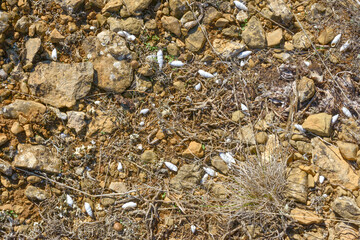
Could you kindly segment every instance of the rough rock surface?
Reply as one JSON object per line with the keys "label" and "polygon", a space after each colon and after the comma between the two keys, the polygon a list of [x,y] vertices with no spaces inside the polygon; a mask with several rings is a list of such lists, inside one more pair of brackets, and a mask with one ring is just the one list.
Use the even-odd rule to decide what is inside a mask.
{"label": "rough rock surface", "polygon": [[338,197],[332,202],[331,207],[334,212],[338,214],[342,217],[346,219],[358,221],[360,221],[360,209],[357,205],[354,199],[347,197]]}
{"label": "rough rock surface", "polygon": [[322,218],[313,212],[297,208],[291,210],[291,214],[290,212],[292,218],[301,224],[307,225],[314,224],[319,224],[323,221]]}
{"label": "rough rock surface", "polygon": [[241,35],[246,45],[250,48],[261,49],[266,47],[267,45],[265,32],[263,28],[261,23],[257,17],[253,16],[249,21],[247,26]]}
{"label": "rough rock surface", "polygon": [[46,108],[43,104],[33,101],[28,101],[17,99],[14,102],[4,107],[2,111],[3,111],[3,115],[8,118],[18,118],[20,114],[27,117],[45,113],[46,109]]}
{"label": "rough rock surface", "polygon": [[187,49],[193,52],[197,52],[201,50],[204,46],[206,41],[206,39],[200,27],[196,27],[198,28],[191,29],[189,32],[189,36],[186,38],[185,43]]}
{"label": "rough rock surface", "polygon": [[186,158],[192,158],[190,159],[196,158],[194,157],[200,158],[204,156],[204,151],[202,147],[202,144],[194,141],[191,141],[187,149],[182,153],[182,156]]}
{"label": "rough rock surface", "polygon": [[41,63],[37,65],[34,71],[30,75],[28,82],[31,93],[41,98],[42,102],[46,103],[58,108],[67,107],[72,107],[78,99],[85,97],[90,90],[93,79],[94,72],[93,65],[89,62],[68,64],[51,62],[53,63]]}
{"label": "rough rock surface", "polygon": [[15,157],[13,164],[14,167],[26,168],[32,170],[38,170],[53,173],[60,173],[61,167],[61,160],[54,155],[49,148],[42,145],[18,144],[18,153]]}
{"label": "rough rock surface", "polygon": [[120,93],[124,92],[132,83],[133,79],[131,68],[129,63],[125,60],[117,61],[114,57],[110,56],[103,56],[95,59],[93,63],[95,70],[97,74],[97,81],[95,81],[95,85],[107,91],[113,92]]}
{"label": "rough rock surface", "polygon": [[245,49],[246,46],[243,44],[239,42],[223,39],[215,39],[213,42],[213,46],[214,48],[222,57],[227,58],[235,56]]}
{"label": "rough rock surface", "polygon": [[85,128],[87,124],[85,120],[86,114],[83,112],[71,111],[66,112],[68,120],[67,125],[67,127],[75,129],[76,132],[79,133]]}
{"label": "rough rock surface", "polygon": [[43,201],[51,196],[50,195],[48,192],[47,192],[41,189],[30,185],[26,188],[25,193],[26,197],[30,199],[30,200],[37,201]]}
{"label": "rough rock surface", "polygon": [[307,181],[308,181],[307,173],[296,167],[291,169],[288,175],[287,181],[288,183],[288,188],[286,194],[286,195],[289,199],[294,200],[301,203],[306,203],[307,199],[308,191],[307,187],[308,185]]}
{"label": "rough rock surface", "polygon": [[302,125],[302,127],[306,130],[315,134],[319,136],[323,136],[327,137],[330,136],[331,132],[331,120],[332,116],[328,114],[324,113],[318,113],[320,114],[315,114],[311,115],[306,119]]}
{"label": "rough rock surface", "polygon": [[313,147],[313,154],[314,164],[318,166],[322,175],[329,179],[331,183],[335,185],[339,185],[351,190],[355,190],[359,188],[359,177],[344,159],[342,159],[340,152],[338,148],[334,146],[328,146],[324,143],[318,138],[314,138],[310,141]]}
{"label": "rough rock surface", "polygon": [[191,164],[184,164],[179,170],[177,174],[174,178],[171,179],[170,183],[171,187],[172,187],[178,190],[185,189],[193,189],[199,182],[201,178],[202,170],[199,165]]}

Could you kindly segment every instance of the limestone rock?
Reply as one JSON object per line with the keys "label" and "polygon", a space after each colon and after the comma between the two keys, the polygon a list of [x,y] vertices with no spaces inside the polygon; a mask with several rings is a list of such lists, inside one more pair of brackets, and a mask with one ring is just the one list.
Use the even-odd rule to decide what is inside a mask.
{"label": "limestone rock", "polygon": [[142,28],[144,24],[142,19],[138,19],[136,18],[130,17],[124,20],[125,19],[118,19],[111,17],[110,16],[107,20],[108,23],[111,31],[113,31],[117,33],[118,31],[123,30],[131,34],[138,35],[141,33],[142,29]]}
{"label": "limestone rock", "polygon": [[161,19],[162,26],[166,29],[165,30],[169,31],[174,34],[178,37],[182,36],[181,35],[180,22],[177,18],[171,16],[167,17],[168,16],[163,16]]}
{"label": "limestone rock", "polygon": [[213,46],[216,51],[223,57],[226,58],[233,57],[237,55],[247,47],[239,41],[233,41],[225,39],[215,39],[213,42]]}
{"label": "limestone rock", "polygon": [[191,141],[188,147],[182,154],[183,157],[188,158],[194,159],[195,157],[200,158],[204,156],[204,151],[202,147],[202,144],[194,141]]}
{"label": "limestone rock", "polygon": [[25,61],[26,59],[26,64],[29,63],[33,63],[36,54],[37,54],[41,47],[41,39],[39,38],[30,38],[26,41],[25,46],[26,50],[26,54]]}
{"label": "limestone rock", "polygon": [[152,1],[153,0],[140,0],[136,1],[130,0],[124,0],[124,4],[126,7],[129,13],[131,13],[133,15],[137,15],[142,11],[148,8],[148,7]]}
{"label": "limestone rock", "polygon": [[339,148],[340,152],[342,156],[345,160],[356,161],[357,153],[359,150],[359,149],[357,144],[349,143],[338,141],[337,144]]}
{"label": "limestone rock", "polygon": [[69,111],[65,114],[67,114],[68,121],[67,123],[67,127],[75,129],[76,132],[78,133],[82,131],[86,126],[86,123],[85,118],[86,114],[83,112],[73,111]]}
{"label": "limestone rock", "polygon": [[142,161],[147,162],[154,163],[158,161],[158,158],[156,153],[152,150],[145,150],[143,154],[141,155],[141,159]]}
{"label": "limestone rock", "polygon": [[214,7],[211,6],[206,9],[205,14],[203,20],[203,24],[208,25],[210,25],[211,24],[217,20],[222,17],[222,14]]}
{"label": "limestone rock", "polygon": [[110,189],[118,193],[124,193],[128,191],[126,185],[122,182],[111,182],[109,186],[109,190]]}
{"label": "limestone rock", "polygon": [[286,195],[289,199],[302,203],[306,204],[307,200],[308,190],[307,186],[308,186],[307,182],[308,178],[307,177],[307,173],[298,168],[292,168],[289,173],[288,176],[287,181],[288,183],[287,188]]}
{"label": "limestone rock", "polygon": [[97,112],[95,117],[92,120],[89,125],[87,133],[87,136],[90,137],[94,135],[99,133],[102,134],[109,134],[113,133],[116,129],[116,118],[110,115],[104,113],[98,112]]}
{"label": "limestone rock", "polygon": [[219,18],[215,23],[215,27],[221,28],[225,27],[229,24],[229,20],[228,20],[225,18]]}
{"label": "limestone rock", "polygon": [[13,171],[12,172],[12,168],[11,164],[1,159],[0,160],[0,173],[1,173],[7,176],[11,176]]}
{"label": "limestone rock", "polygon": [[93,79],[94,71],[93,66],[90,62],[66,64],[64,63],[53,62],[49,63],[41,63],[37,65],[34,71],[30,75],[28,82],[31,94],[33,94],[41,98],[43,102],[58,108],[67,107],[72,107],[78,99],[85,97],[90,90]]}
{"label": "limestone rock", "polygon": [[306,77],[303,77],[299,82],[297,88],[297,90],[299,94],[299,101],[302,103],[309,100],[314,96],[315,92],[315,85],[313,80]]}
{"label": "limestone rock", "polygon": [[268,0],[269,4],[270,11],[271,11],[273,16],[272,19],[278,22],[280,22],[286,26],[292,25],[291,24],[293,19],[293,15],[290,10],[286,5],[286,3],[282,0]]}
{"label": "limestone rock", "polygon": [[112,56],[102,56],[95,59],[93,63],[94,64],[94,68],[97,73],[97,82],[94,83],[99,87],[107,91],[113,92],[120,93],[124,92],[131,84],[133,80],[132,72],[130,65],[126,60],[118,61]]}
{"label": "limestone rock", "polygon": [[6,143],[7,141],[8,143],[8,138],[7,138],[6,134],[0,133],[0,147]]}
{"label": "limestone rock", "polygon": [[104,207],[108,207],[114,204],[115,203],[115,199],[114,198],[110,198],[106,197],[105,198],[101,198],[100,201],[100,202]]}
{"label": "limestone rock", "polygon": [[311,43],[314,39],[313,35],[308,31],[306,29],[304,34],[303,30],[297,33],[293,36],[293,44],[296,49],[305,50],[311,47]]}
{"label": "limestone rock", "polygon": [[266,143],[268,139],[268,134],[267,136],[266,132],[259,132],[255,134],[255,139],[258,144],[264,144]]}
{"label": "limestone rock", "polygon": [[229,191],[222,185],[224,184],[218,183],[214,184],[211,188],[211,192],[215,195],[215,197],[222,199],[224,199],[229,195]]}
{"label": "limestone rock", "polygon": [[229,166],[225,163],[226,162],[219,157],[220,156],[216,156],[212,158],[211,161],[212,166],[216,168],[217,170],[226,175],[227,175],[227,174],[229,170]]}
{"label": "limestone rock", "polygon": [[299,223],[302,224],[306,225],[315,224],[320,224],[323,220],[323,219],[313,212],[311,211],[304,210],[299,208],[296,208],[291,210],[291,217]]}
{"label": "limestone rock", "polygon": [[20,133],[24,131],[24,129],[20,124],[19,122],[15,121],[12,126],[10,130],[14,135],[20,134]]}
{"label": "limestone rock", "polygon": [[118,60],[121,60],[129,58],[131,54],[130,50],[127,48],[125,39],[121,37],[116,33],[108,30],[104,30],[97,35],[95,39],[92,37],[88,37],[84,42],[83,47],[86,53],[86,55],[91,54],[91,61],[93,61],[97,56],[102,55],[107,56],[105,55],[109,54]]}
{"label": "limestone rock", "polygon": [[255,145],[256,143],[255,139],[255,135],[251,126],[252,125],[248,125],[244,126],[239,130],[238,135],[239,140],[245,145]]}
{"label": "limestone rock", "polygon": [[66,0],[62,1],[59,1],[60,4],[62,8],[71,13],[74,13],[80,10],[81,6],[84,4],[84,0]]}
{"label": "limestone rock", "polygon": [[331,42],[337,34],[336,34],[335,30],[331,27],[326,27],[326,28],[322,30],[317,40],[320,44],[325,45]]}
{"label": "limestone rock", "polygon": [[8,28],[9,27],[9,23],[10,17],[8,13],[3,11],[0,11],[0,34],[4,33]]}
{"label": "limestone rock", "polygon": [[320,173],[327,179],[329,179],[330,183],[334,185],[340,185],[350,190],[355,190],[359,188],[359,177],[344,159],[342,159],[340,152],[338,148],[334,146],[328,146],[324,143],[318,138],[313,138],[311,142],[313,149],[313,154],[314,164],[320,168]]}
{"label": "limestone rock", "polygon": [[245,116],[242,112],[241,110],[238,110],[232,113],[232,121],[237,122],[238,122],[244,118]]}
{"label": "limestone rock", "polygon": [[186,0],[169,0],[169,5],[171,13],[171,15],[179,19],[187,10],[188,12],[188,4],[187,6]]}
{"label": "limestone rock", "polygon": [[14,102],[8,105],[3,108],[3,113],[4,117],[9,118],[18,118],[20,114],[26,117],[27,117],[45,113],[46,109],[46,108],[43,104],[33,101],[28,101],[16,99]]}
{"label": "limestone rock", "polygon": [[331,206],[332,210],[343,218],[350,220],[360,221],[360,209],[357,205],[354,199],[349,197],[338,197],[332,202]]}
{"label": "limestone rock", "polygon": [[30,25],[29,18],[26,16],[21,17],[16,23],[15,26],[15,31],[22,33],[27,33]]}
{"label": "limestone rock", "polygon": [[55,28],[50,34],[50,41],[53,43],[57,43],[61,42],[66,38]]}
{"label": "limestone rock", "polygon": [[188,34],[190,35],[186,38],[185,43],[187,49],[193,52],[197,52],[201,50],[204,46],[206,41],[206,39],[200,27],[198,27],[190,30]]}
{"label": "limestone rock", "polygon": [[[334,229],[335,231],[334,235],[337,237],[332,239],[350,240],[358,240],[359,238],[359,231],[355,228],[349,224],[347,224],[343,222],[340,222],[336,224]],[[330,235],[329,238],[330,240]],[[329,231],[330,233],[330,230]]]}
{"label": "limestone rock", "polygon": [[30,185],[26,188],[25,192],[25,196],[31,200],[34,201],[43,201],[50,197],[50,194],[47,192],[39,188],[35,187],[31,185]]}
{"label": "limestone rock", "polygon": [[265,32],[263,28],[261,23],[257,17],[253,16],[249,21],[247,26],[241,35],[246,45],[250,48],[254,48],[261,49],[266,47],[267,46]]}
{"label": "limestone rock", "polygon": [[53,173],[60,173],[61,167],[61,160],[54,155],[49,148],[42,145],[18,144],[18,153],[15,157],[13,164],[14,167],[27,168],[33,170],[38,170]]}
{"label": "limestone rock", "polygon": [[318,114],[314,114],[307,117],[307,118],[302,125],[302,127],[306,130],[315,134],[319,136],[328,137],[330,136],[331,132],[331,120],[332,116],[328,114],[324,113],[320,113]]}
{"label": "limestone rock", "polygon": [[232,25],[230,27],[226,28],[223,29],[222,32],[223,35],[228,37],[235,38],[239,38],[240,36],[240,28],[236,26]]}
{"label": "limestone rock", "polygon": [[278,28],[278,29],[272,32],[266,34],[267,42],[267,43],[269,47],[273,47],[280,44],[283,38],[283,33],[281,28]]}
{"label": "limestone rock", "polygon": [[359,143],[360,141],[360,126],[358,122],[352,118],[348,119],[346,119],[342,121],[341,127],[342,131],[339,134],[339,139],[346,142],[354,142]]}
{"label": "limestone rock", "polygon": [[170,186],[176,189],[176,190],[180,190],[184,189],[187,190],[194,189],[199,183],[203,172],[199,165],[192,164],[184,164],[179,170],[176,176],[170,180]]}
{"label": "limestone rock", "polygon": [[123,4],[122,0],[110,0],[110,1],[106,3],[104,7],[102,8],[102,12],[115,12],[119,11],[121,7]]}

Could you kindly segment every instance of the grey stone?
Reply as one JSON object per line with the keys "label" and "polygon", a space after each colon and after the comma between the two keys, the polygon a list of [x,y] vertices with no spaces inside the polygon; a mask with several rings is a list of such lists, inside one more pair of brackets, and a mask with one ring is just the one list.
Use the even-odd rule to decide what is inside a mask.
{"label": "grey stone", "polygon": [[292,13],[283,0],[269,0],[269,7],[270,9],[273,13],[273,18],[271,18],[275,21],[280,22],[286,26],[290,26],[292,22],[293,18],[293,14]]}
{"label": "grey stone", "polygon": [[[332,202],[331,206],[332,210],[343,218],[346,219],[351,220],[360,221],[360,209],[353,198],[345,197],[338,197]],[[356,225],[360,225],[359,223]]]}
{"label": "grey stone", "polygon": [[45,113],[46,109],[46,108],[43,104],[33,101],[28,101],[16,99],[14,102],[6,106],[2,109],[4,117],[9,118],[18,118],[20,114],[24,116],[28,117],[32,115],[36,115]]}
{"label": "grey stone", "polygon": [[129,13],[131,13],[133,15],[137,15],[141,13],[141,11],[142,11],[148,8],[148,7],[152,1],[153,0],[139,0],[135,1],[131,0],[124,0],[124,4],[126,7]]}
{"label": "grey stone", "polygon": [[215,39],[213,42],[213,46],[214,48],[222,57],[227,58],[236,56],[247,47],[239,41],[233,41],[225,39]]}
{"label": "grey stone", "polygon": [[153,151],[155,150],[145,150],[143,154],[142,154],[140,158],[141,158],[141,160],[145,162],[149,162],[154,163],[158,161],[158,159],[157,154]]}
{"label": "grey stone", "polygon": [[169,0],[169,6],[171,11],[171,15],[179,19],[180,18],[183,16],[185,12],[189,9],[187,5],[186,0]]}
{"label": "grey stone", "polygon": [[58,108],[67,107],[72,107],[78,99],[85,97],[90,90],[93,79],[94,71],[92,63],[89,62],[68,64],[55,62],[49,63],[41,63],[37,65],[34,71],[30,75],[28,82],[31,93],[41,98],[42,102],[46,103]]}
{"label": "grey stone", "polygon": [[41,189],[30,185],[30,186],[27,187],[25,191],[25,196],[31,200],[34,201],[43,201],[49,198],[50,196],[51,195],[47,192]]}
{"label": "grey stone", "polygon": [[51,173],[60,173],[61,169],[61,160],[52,153],[50,149],[42,145],[18,144],[18,153],[15,157],[13,164],[14,167],[27,168],[27,169],[44,171]]}
{"label": "grey stone", "polygon": [[83,112],[71,111],[69,111],[66,113],[68,118],[67,127],[75,129],[76,132],[78,133],[82,131],[86,126],[86,124],[85,117],[87,115]]}
{"label": "grey stone", "polygon": [[15,30],[21,33],[27,33],[30,25],[29,18],[26,16],[21,17],[16,23],[15,26]]}
{"label": "grey stone", "polygon": [[161,19],[162,26],[163,26],[165,30],[169,31],[174,34],[178,37],[182,36],[181,35],[181,29],[180,22],[177,18],[170,16],[163,16]]}
{"label": "grey stone", "polygon": [[109,186],[109,190],[110,189],[118,193],[124,193],[128,191],[126,185],[122,182],[111,182]]}
{"label": "grey stone", "polygon": [[9,26],[9,22],[10,18],[8,13],[3,11],[0,11],[0,34],[4,33],[8,28]]}
{"label": "grey stone", "polygon": [[311,47],[311,43],[314,39],[313,35],[308,31],[306,29],[305,32],[301,31],[297,33],[293,36],[293,44],[296,49],[306,50],[307,49],[310,47]]}
{"label": "grey stone", "polygon": [[222,173],[226,175],[229,171],[229,167],[228,166],[219,156],[216,156],[212,158],[211,161],[212,166],[214,167]]}
{"label": "grey stone", "polygon": [[12,172],[12,168],[11,164],[1,159],[0,160],[0,173],[1,173],[7,176],[11,176],[13,171]]}
{"label": "grey stone", "polygon": [[117,32],[121,30],[123,30],[127,32],[135,35],[139,35],[141,33],[144,23],[142,19],[141,19],[130,17],[124,20],[125,19],[118,19],[111,17],[110,16],[107,20],[108,23],[111,31]]}

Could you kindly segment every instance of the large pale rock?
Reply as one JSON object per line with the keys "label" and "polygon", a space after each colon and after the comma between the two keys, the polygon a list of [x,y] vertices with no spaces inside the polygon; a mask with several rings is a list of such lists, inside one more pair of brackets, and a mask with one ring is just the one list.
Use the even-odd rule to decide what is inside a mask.
{"label": "large pale rock", "polygon": [[266,34],[267,42],[267,43],[269,47],[273,47],[280,44],[283,38],[283,33],[281,28],[278,28],[278,29],[272,32]]}
{"label": "large pale rock", "polygon": [[[332,210],[343,218],[350,220],[360,221],[360,209],[357,205],[354,199],[349,197],[338,197],[332,202],[331,206]],[[360,226],[360,223],[356,224]]]}
{"label": "large pale rock", "polygon": [[142,19],[138,19],[136,18],[130,17],[124,20],[125,19],[118,19],[111,17],[110,16],[107,20],[108,23],[111,31],[117,32],[121,30],[123,30],[127,32],[135,35],[139,35],[141,33],[144,23]]}
{"label": "large pale rock", "polygon": [[126,60],[118,61],[112,56],[102,56],[95,59],[93,63],[95,69],[97,73],[97,81],[95,81],[95,85],[107,91],[113,92],[120,93],[124,92],[131,84],[133,80],[133,77],[130,65]]}
{"label": "large pale rock", "polygon": [[313,147],[313,158],[314,164],[320,168],[320,173],[334,185],[340,185],[350,190],[357,190],[359,187],[359,177],[349,165],[341,156],[340,152],[338,148],[334,146],[328,146],[317,137],[312,139],[311,143]]}
{"label": "large pale rock", "polygon": [[163,16],[161,19],[162,27],[163,25],[164,29],[174,34],[178,37],[182,36],[181,35],[181,29],[180,22],[177,18],[170,16]]}
{"label": "large pale rock", "polygon": [[123,193],[127,192],[127,188],[125,184],[122,182],[111,182],[109,186],[109,190],[110,189],[118,193]]}
{"label": "large pale rock", "polygon": [[242,144],[247,145],[254,145],[256,144],[255,135],[253,129],[251,125],[246,125],[241,128],[238,133],[238,137]]}
{"label": "large pale rock", "polygon": [[342,156],[345,160],[356,161],[357,153],[359,150],[359,149],[357,144],[349,143],[338,141],[337,144],[339,148],[340,152]]}
{"label": "large pale rock", "polygon": [[331,120],[332,116],[328,114],[324,113],[321,113],[317,114],[309,115],[302,125],[302,127],[306,130],[315,134],[319,136],[327,137],[330,136],[331,132]]}
{"label": "large pale rock", "polygon": [[9,118],[18,118],[20,114],[26,117],[34,116],[45,113],[46,109],[46,108],[43,104],[33,101],[28,101],[16,99],[14,102],[6,106],[2,109],[4,117]]}
{"label": "large pale rock", "polygon": [[89,125],[87,133],[87,136],[90,137],[96,134],[110,134],[114,132],[115,131],[117,127],[116,122],[116,118],[110,115],[101,112],[97,112],[95,117],[92,120]]}
{"label": "large pale rock", "polygon": [[313,80],[306,77],[303,77],[299,82],[297,88],[297,89],[299,96],[299,101],[302,103],[309,100],[314,96],[315,92],[315,85]]}
{"label": "large pale rock", "polygon": [[35,187],[31,185],[30,185],[26,188],[25,192],[25,196],[31,200],[34,201],[43,201],[50,197],[50,194],[47,192],[39,188]]}
{"label": "large pale rock", "polygon": [[68,120],[67,125],[67,127],[75,129],[76,132],[78,133],[82,131],[86,126],[86,120],[85,122],[86,114],[83,112],[73,111],[69,111],[67,112],[66,112]]}
{"label": "large pale rock", "polygon": [[26,168],[32,170],[38,170],[53,173],[60,173],[61,167],[61,160],[54,155],[49,148],[42,145],[18,144],[18,153],[15,157],[13,164],[14,167]]}
{"label": "large pale rock", "polygon": [[213,42],[213,46],[217,53],[218,52],[222,57],[227,58],[232,57],[237,55],[242,51],[245,49],[246,45],[245,45],[238,41],[233,41],[225,39],[215,39]]}
{"label": "large pale rock", "polygon": [[78,99],[85,97],[90,90],[93,79],[94,71],[92,63],[89,62],[68,64],[55,62],[49,63],[41,63],[36,66],[35,70],[31,73],[28,81],[28,85],[31,93],[41,98],[42,102],[46,103],[58,108],[67,107],[72,107]]}
{"label": "large pale rock", "polygon": [[293,19],[293,15],[290,10],[287,6],[286,3],[282,0],[268,0],[269,4],[269,8],[272,13],[272,19],[278,22],[280,22],[286,26],[292,25],[291,24]]}
{"label": "large pale rock", "polygon": [[211,6],[206,9],[203,21],[203,24],[208,25],[212,24],[214,22],[220,18],[222,17],[222,16],[221,12],[217,11],[217,9],[215,7]]}
{"label": "large pale rock", "polygon": [[303,31],[300,31],[293,36],[293,44],[296,49],[305,50],[311,47],[311,43],[314,39],[314,37],[309,31],[305,30],[305,34]]}
{"label": "large pale rock", "polygon": [[266,47],[267,45],[265,32],[263,28],[261,23],[257,17],[253,16],[249,21],[247,26],[241,35],[246,45],[250,48],[261,49]]}
{"label": "large pale rock", "polygon": [[8,13],[3,11],[0,11],[0,34],[4,33],[8,28],[9,27],[9,23],[10,17]]}
{"label": "large pale rock", "polygon": [[308,189],[307,187],[308,185],[307,181],[308,181],[307,173],[296,167],[295,168],[291,168],[288,175],[287,182],[288,182],[286,194],[287,198],[302,203],[306,203],[307,201]]}
{"label": "large pale rock", "polygon": [[131,57],[131,51],[127,48],[125,39],[121,37],[116,33],[112,31],[108,30],[103,30],[105,31],[100,32],[96,37],[92,36],[87,37],[83,42],[82,47],[84,51],[86,56],[90,61],[95,61],[93,60],[100,56],[105,56],[109,54],[118,60],[123,60]]}
{"label": "large pale rock", "polygon": [[141,13],[141,11],[145,10],[149,6],[152,1],[153,0],[139,0],[135,1],[131,0],[125,0],[123,1],[129,13],[134,14],[132,15],[137,15]]}
{"label": "large pale rock", "polygon": [[296,208],[291,210],[291,217],[299,223],[302,224],[306,225],[315,224],[320,224],[323,220],[323,219],[313,212],[305,210],[298,208]]}
{"label": "large pale rock", "polygon": [[185,45],[187,49],[193,52],[197,52],[201,50],[204,46],[206,41],[206,39],[200,27],[196,27],[198,28],[194,28],[189,31],[189,35],[186,39],[185,41]]}
{"label": "large pale rock", "polygon": [[30,38],[26,41],[25,45],[26,51],[26,56],[25,58],[26,64],[29,63],[33,63],[36,53],[37,54],[41,47],[41,39],[39,38]]}
{"label": "large pale rock", "polygon": [[169,185],[177,190],[181,190],[183,189],[187,190],[194,189],[199,183],[203,172],[199,165],[191,164],[184,164],[179,170],[177,174],[174,178],[172,178]]}
{"label": "large pale rock", "polygon": [[102,8],[102,12],[115,12],[119,11],[122,5],[123,5],[123,1],[121,0],[110,0],[109,2],[105,4],[106,5]]}
{"label": "large pale rock", "polygon": [[333,40],[336,35],[336,34],[335,30],[331,27],[326,27],[326,28],[322,30],[317,40],[320,44],[325,45],[329,43]]}
{"label": "large pale rock", "polygon": [[1,173],[7,176],[11,176],[13,171],[12,172],[12,168],[11,164],[1,159],[0,160],[0,173]]}

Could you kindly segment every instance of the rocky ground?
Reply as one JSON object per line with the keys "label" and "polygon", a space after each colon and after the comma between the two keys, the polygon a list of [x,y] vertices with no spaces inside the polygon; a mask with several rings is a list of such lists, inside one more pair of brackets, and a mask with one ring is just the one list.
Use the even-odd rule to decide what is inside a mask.
{"label": "rocky ground", "polygon": [[204,1],[180,0],[159,1],[153,0],[2,0],[0,15],[0,178],[0,236],[9,239],[282,239],[359,239],[360,211],[359,175],[360,171],[359,79],[360,75],[360,2],[356,0],[335,1],[331,0]]}

